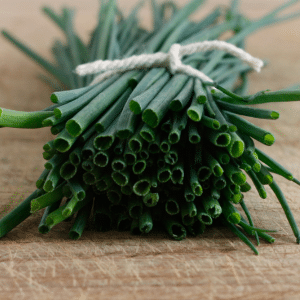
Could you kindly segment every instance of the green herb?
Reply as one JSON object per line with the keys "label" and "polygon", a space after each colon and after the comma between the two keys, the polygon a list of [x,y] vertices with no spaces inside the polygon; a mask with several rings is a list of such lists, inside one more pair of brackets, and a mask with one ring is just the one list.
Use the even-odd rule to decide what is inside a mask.
{"label": "green herb", "polygon": [[[248,75],[252,70],[232,55],[214,51],[193,54],[183,58],[183,63],[199,69],[212,78],[214,82],[206,82],[181,74],[171,75],[167,69],[157,66],[150,70],[144,69],[125,72],[90,85],[95,75],[80,77],[74,73],[75,66],[98,59],[107,60],[119,59],[145,53],[167,52],[174,43],[185,45],[195,42],[219,39],[230,32],[231,36],[227,41],[243,49],[247,36],[263,27],[297,17],[298,12],[284,14],[284,10],[297,1],[289,1],[264,17],[251,22],[238,12],[236,0],[226,10],[225,19],[220,8],[214,10],[201,21],[189,21],[188,17],[205,1],[192,0],[180,10],[172,1],[158,4],[155,0],[151,1],[154,24],[152,32],[141,27],[137,14],[142,5],[140,1],[126,19],[121,13],[115,0],[109,0],[102,3],[97,22],[89,40],[85,42],[77,33],[74,26],[74,10],[65,7],[60,14],[47,7],[42,10],[62,31],[65,38],[63,42],[56,39],[52,48],[53,62],[49,62],[4,30],[3,35],[21,50],[44,68],[53,78],[41,78],[57,89],[50,97],[53,104],[40,111],[28,112],[0,109],[0,127],[32,128],[49,127],[55,138],[44,144],[45,169],[36,181],[37,190],[0,221],[0,236],[3,236],[34,212],[46,208],[38,228],[41,233],[46,233],[58,223],[75,218],[68,234],[71,239],[79,239],[90,221],[96,230],[103,231],[114,229],[121,231],[129,230],[134,234],[149,233],[157,223],[166,230],[171,237],[177,240],[184,239],[188,233],[195,236],[203,233],[206,227],[217,223],[218,218],[257,254],[257,250],[242,231],[249,236],[254,234],[258,243],[260,237],[272,243],[275,239],[268,235],[269,231],[255,227],[249,211],[244,201],[245,195],[251,188],[243,169],[249,176],[262,199],[267,196],[265,185],[269,185],[281,204],[298,242],[300,238],[298,227],[282,192],[274,180],[272,172],[300,185],[300,181],[280,164],[255,146],[253,139],[270,146],[276,141],[274,135],[240,116],[273,120],[279,117],[279,112],[248,106],[262,103],[296,101],[300,100],[300,90],[288,89],[273,92],[262,91],[252,95],[247,94]],[[236,204],[241,205],[249,222],[244,219],[236,208]]]}

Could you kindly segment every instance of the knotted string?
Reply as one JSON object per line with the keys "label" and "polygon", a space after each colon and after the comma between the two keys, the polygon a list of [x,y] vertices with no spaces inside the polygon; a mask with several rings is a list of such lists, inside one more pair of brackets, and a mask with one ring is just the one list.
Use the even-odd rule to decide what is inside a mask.
{"label": "knotted string", "polygon": [[264,64],[263,61],[252,56],[244,50],[224,41],[213,40],[215,41],[206,41],[194,43],[182,46],[179,44],[172,44],[168,53],[161,52],[157,52],[153,54],[148,54],[134,55],[128,58],[112,60],[100,60],[90,63],[83,64],[78,66],[75,71],[78,75],[82,76],[90,74],[95,74],[101,72],[91,83],[90,85],[97,83],[113,75],[131,70],[140,69],[147,69],[155,67],[161,67],[168,68],[171,74],[181,73],[192,77],[196,77],[205,82],[212,82],[214,81],[202,72],[188,65],[183,64],[181,60],[183,56],[190,55],[199,52],[204,52],[214,50],[224,51],[242,60],[259,73]]}

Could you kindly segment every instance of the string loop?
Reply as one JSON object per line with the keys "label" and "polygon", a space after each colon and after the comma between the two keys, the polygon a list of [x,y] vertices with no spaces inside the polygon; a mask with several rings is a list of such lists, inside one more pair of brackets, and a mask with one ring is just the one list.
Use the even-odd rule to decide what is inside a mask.
{"label": "string loop", "polygon": [[75,71],[78,75],[83,76],[91,74],[101,73],[93,81],[91,85],[111,76],[117,74],[131,70],[140,69],[147,69],[155,67],[167,67],[172,74],[181,73],[192,77],[196,77],[203,81],[213,82],[214,81],[202,72],[188,65],[184,65],[181,60],[183,56],[190,55],[199,52],[204,52],[214,50],[224,51],[242,60],[259,73],[264,64],[262,60],[254,57],[242,49],[237,47],[234,45],[224,41],[215,40],[213,41],[206,41],[194,43],[182,46],[179,44],[172,44],[168,53],[158,52],[151,54],[147,54],[135,55],[128,58],[113,60],[100,60],[90,63],[83,64],[78,66]]}

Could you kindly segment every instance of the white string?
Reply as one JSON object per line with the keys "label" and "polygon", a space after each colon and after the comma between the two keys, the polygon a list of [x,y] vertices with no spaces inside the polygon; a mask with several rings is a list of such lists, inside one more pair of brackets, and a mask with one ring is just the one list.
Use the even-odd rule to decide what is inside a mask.
{"label": "white string", "polygon": [[192,77],[196,77],[203,81],[212,82],[214,81],[202,72],[188,65],[183,64],[181,60],[183,56],[190,55],[199,52],[204,52],[214,50],[224,51],[242,60],[259,73],[264,64],[263,61],[252,56],[244,50],[224,41],[213,40],[215,41],[205,41],[182,46],[179,44],[172,44],[168,53],[158,52],[151,54],[147,54],[135,55],[128,58],[113,60],[100,60],[90,63],[79,65],[75,70],[78,75],[82,76],[90,74],[95,74],[101,72],[91,83],[91,85],[111,76],[117,74],[131,70],[140,69],[147,69],[155,67],[163,67],[168,68],[173,75],[177,73],[182,73]]}

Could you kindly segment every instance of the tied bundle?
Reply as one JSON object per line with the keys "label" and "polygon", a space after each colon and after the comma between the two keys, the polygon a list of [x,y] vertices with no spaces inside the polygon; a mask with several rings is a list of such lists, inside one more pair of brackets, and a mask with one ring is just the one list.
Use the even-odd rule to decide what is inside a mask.
{"label": "tied bundle", "polygon": [[[167,53],[174,44],[185,45],[218,39],[226,33],[231,33],[228,43],[243,49],[246,36],[263,27],[297,17],[299,12],[283,14],[284,10],[298,1],[289,1],[259,20],[249,21],[237,10],[238,1],[234,0],[228,8],[217,8],[199,22],[187,19],[205,1],[193,0],[180,9],[171,1],[160,4],[152,0],[153,30],[149,31],[140,26],[137,14],[143,3],[139,2],[126,19],[114,0],[102,1],[97,24],[87,45],[76,33],[73,24],[74,11],[65,7],[59,15],[46,6],[43,12],[61,28],[66,38],[64,42],[56,41],[52,48],[55,63],[46,60],[6,31],[2,32],[5,37],[50,73],[52,77],[43,77],[56,91],[51,96],[52,105],[40,111],[28,112],[0,109],[0,127],[31,128],[50,127],[55,138],[44,145],[45,168],[36,182],[37,189],[16,208],[0,220],[0,238],[32,214],[44,208],[44,212],[38,229],[42,233],[48,233],[52,227],[65,220],[73,220],[69,235],[73,239],[80,238],[86,226],[102,231],[114,229],[122,231],[130,230],[134,234],[149,233],[154,226],[165,229],[175,240],[183,240],[188,233],[195,236],[204,232],[206,227],[215,224],[222,224],[230,229],[257,254],[257,250],[246,235],[254,235],[259,245],[259,237],[271,243],[275,241],[268,230],[255,227],[243,195],[251,189],[246,173],[262,199],[268,197],[264,185],[269,185],[280,202],[297,240],[300,244],[300,233],[287,201],[271,173],[276,173],[293,182],[300,183],[290,172],[264,152],[258,149],[254,141],[270,146],[276,141],[273,134],[246,120],[242,116],[272,120],[279,117],[279,112],[248,106],[252,104],[294,101],[300,100],[300,91],[288,89],[274,92],[263,91],[253,95],[247,95],[248,75],[252,69],[235,56],[221,51],[211,51],[192,54],[182,59],[183,64],[202,72],[212,80],[207,81],[181,73],[172,74],[164,67],[157,65],[150,69],[132,70],[120,73],[115,72],[108,77],[98,77],[94,73],[81,77],[74,71],[79,65],[98,60],[110,60],[123,59],[142,54]],[[248,219],[242,217],[241,209]]]}

